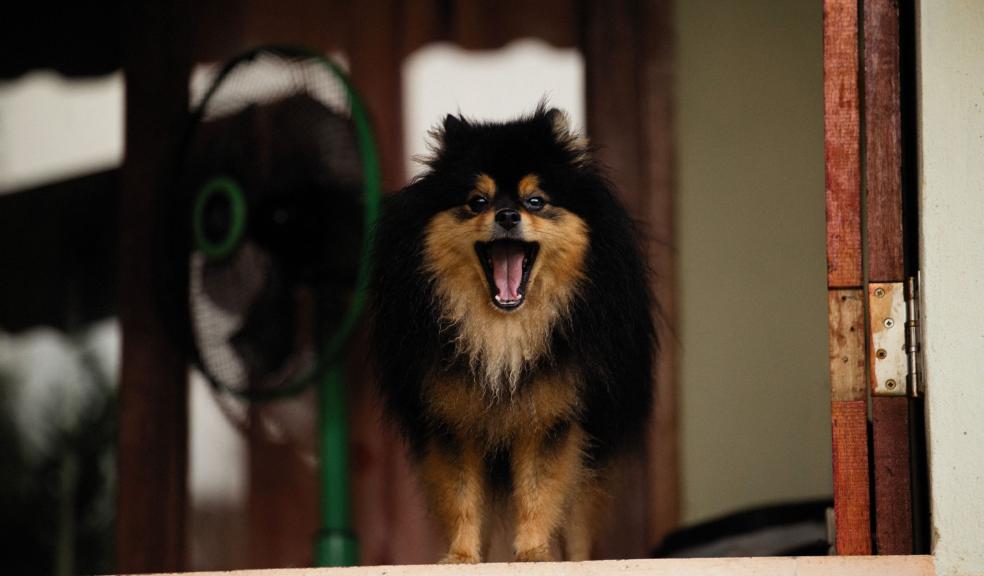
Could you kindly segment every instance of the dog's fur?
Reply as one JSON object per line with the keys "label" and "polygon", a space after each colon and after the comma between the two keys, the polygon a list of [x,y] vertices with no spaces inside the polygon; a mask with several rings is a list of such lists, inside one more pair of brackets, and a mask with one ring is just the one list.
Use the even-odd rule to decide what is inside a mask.
{"label": "dog's fur", "polygon": [[[510,123],[476,123],[450,114],[434,135],[436,142],[428,171],[386,202],[377,230],[371,288],[372,344],[386,406],[399,423],[417,462],[434,511],[450,538],[446,562],[479,562],[487,545],[486,520],[498,505],[507,503],[515,525],[514,550],[516,560],[549,560],[552,537],[561,536],[565,558],[587,560],[615,458],[640,440],[651,405],[651,376],[655,340],[647,275],[634,226],[582,140],[568,129],[565,114],[540,106],[533,115]],[[495,220],[500,210],[515,210],[519,221],[509,230]],[[523,282],[517,291],[504,279],[508,270],[514,278],[522,249]],[[522,240],[509,250],[491,240]]]}

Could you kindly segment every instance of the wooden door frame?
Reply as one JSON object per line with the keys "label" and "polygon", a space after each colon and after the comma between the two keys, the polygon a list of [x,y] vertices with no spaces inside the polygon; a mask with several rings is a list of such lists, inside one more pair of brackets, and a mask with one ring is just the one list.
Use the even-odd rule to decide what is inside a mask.
{"label": "wooden door frame", "polygon": [[897,359],[905,360],[904,348],[880,347],[879,339],[890,330],[902,335],[905,317],[891,318],[882,304],[894,295],[901,301],[907,276],[903,230],[903,147],[902,96],[901,35],[900,3],[889,0],[825,0],[824,5],[824,63],[828,292],[836,546],[838,554],[911,554],[915,551],[910,442],[910,403],[915,403],[905,394],[906,372],[887,379],[877,373]]}

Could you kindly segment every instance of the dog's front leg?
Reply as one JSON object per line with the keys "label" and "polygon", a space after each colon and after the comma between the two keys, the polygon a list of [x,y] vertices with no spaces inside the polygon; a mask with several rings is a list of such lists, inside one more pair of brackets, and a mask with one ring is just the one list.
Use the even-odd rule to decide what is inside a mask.
{"label": "dog's front leg", "polygon": [[476,563],[481,561],[482,531],[485,502],[485,470],[482,455],[477,446],[469,441],[459,442],[432,442],[428,448],[422,464],[423,477],[436,513],[445,530],[450,542],[449,550],[441,563]]}
{"label": "dog's front leg", "polygon": [[516,526],[514,545],[515,559],[519,561],[548,561],[553,560],[550,549],[551,540],[564,518],[572,493],[579,484],[584,473],[582,452],[584,447],[585,436],[583,430],[575,424],[562,420],[543,432],[526,434],[517,439],[513,456],[513,503]]}

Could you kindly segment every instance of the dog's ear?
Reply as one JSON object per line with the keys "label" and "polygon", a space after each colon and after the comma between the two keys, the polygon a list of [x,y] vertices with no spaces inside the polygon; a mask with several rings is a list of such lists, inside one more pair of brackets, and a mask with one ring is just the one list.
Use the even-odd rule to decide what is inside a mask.
{"label": "dog's ear", "polygon": [[445,145],[456,142],[467,126],[467,122],[462,117],[451,114],[447,114],[443,122],[443,140]]}
{"label": "dog's ear", "polygon": [[551,108],[544,113],[545,117],[550,124],[555,141],[567,150],[572,156],[572,163],[575,165],[583,164],[588,158],[588,142],[586,138],[571,129],[569,116],[565,112],[555,108]]}
{"label": "dog's ear", "polygon": [[468,125],[466,120],[459,116],[448,114],[440,125],[434,126],[429,132],[431,153],[436,155],[447,149],[458,141]]}
{"label": "dog's ear", "polygon": [[443,127],[446,132],[452,131],[451,132],[458,130],[464,123],[463,119],[455,115],[451,114],[447,114],[443,122]]}
{"label": "dog's ear", "polygon": [[560,139],[569,135],[570,133],[570,124],[569,119],[566,113],[556,108],[552,108],[545,112],[545,115],[552,127],[555,136]]}
{"label": "dog's ear", "polygon": [[457,143],[468,126],[467,122],[464,118],[452,114],[448,114],[441,123],[432,127],[428,134],[429,139],[428,143],[428,147],[430,151],[429,155],[416,157],[415,160],[424,164],[433,164],[449,147],[453,146]]}

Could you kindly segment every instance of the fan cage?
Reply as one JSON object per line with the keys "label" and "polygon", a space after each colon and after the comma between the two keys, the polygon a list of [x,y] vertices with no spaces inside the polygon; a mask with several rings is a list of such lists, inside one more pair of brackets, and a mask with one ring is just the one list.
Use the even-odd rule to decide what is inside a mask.
{"label": "fan cage", "polygon": [[[308,94],[335,114],[349,119],[353,125],[361,168],[361,187],[363,212],[361,242],[352,297],[336,328],[329,333],[318,334],[314,359],[306,359],[312,366],[304,374],[278,386],[259,388],[240,387],[232,385],[216,375],[205,360],[200,349],[215,344],[198,340],[193,319],[188,325],[193,359],[205,378],[217,391],[251,402],[264,402],[293,397],[322,381],[338,362],[345,345],[355,329],[365,305],[365,293],[368,280],[373,226],[379,212],[381,177],[376,147],[366,109],[343,70],[323,55],[303,47],[287,45],[261,46],[226,63],[216,75],[202,95],[192,114],[188,141],[192,142],[197,128],[203,123],[233,115],[250,105],[274,103],[298,94]],[[195,267],[200,266],[203,255],[192,253],[192,281],[185,299],[191,316],[192,300],[198,287],[194,286]],[[260,87],[249,82],[259,73],[266,79]],[[248,85],[251,90],[243,91],[242,84]]]}

